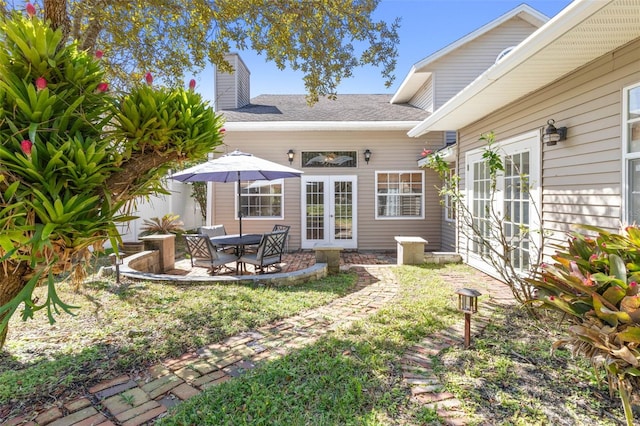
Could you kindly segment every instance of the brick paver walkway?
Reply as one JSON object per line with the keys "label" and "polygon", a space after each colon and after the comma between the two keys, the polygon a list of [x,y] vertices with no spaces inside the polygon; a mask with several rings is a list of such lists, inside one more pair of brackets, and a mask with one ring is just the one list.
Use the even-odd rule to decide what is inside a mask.
{"label": "brick paver walkway", "polygon": [[[12,425],[21,424],[59,426],[118,425],[133,426],[148,423],[160,417],[171,407],[200,393],[205,389],[236,377],[253,368],[262,361],[280,357],[314,342],[326,333],[364,318],[392,300],[396,295],[399,287],[392,270],[384,266],[369,265],[352,267],[360,276],[355,291],[326,305],[260,328],[231,337],[221,342],[204,347],[193,353],[187,353],[176,359],[169,359],[150,368],[142,376],[133,377],[125,375],[94,385],[85,396],[39,413],[35,419],[22,417],[12,419],[3,424]],[[450,394],[440,392],[441,386],[430,371],[430,357],[451,344],[460,344],[459,339],[448,336],[461,336],[461,331],[451,329],[431,336],[412,348],[402,360],[404,378],[411,389],[413,401],[422,404],[431,404],[449,424],[460,425],[468,421],[459,409],[460,403]],[[477,332],[485,322],[489,309],[481,309],[484,314],[473,316]],[[492,295],[491,303],[495,303],[501,295]],[[454,284],[463,277],[450,276]],[[362,258],[366,263],[373,263],[372,258]],[[379,263],[391,263],[382,256]],[[470,280],[467,274],[464,281]],[[485,282],[490,279],[483,276]]]}

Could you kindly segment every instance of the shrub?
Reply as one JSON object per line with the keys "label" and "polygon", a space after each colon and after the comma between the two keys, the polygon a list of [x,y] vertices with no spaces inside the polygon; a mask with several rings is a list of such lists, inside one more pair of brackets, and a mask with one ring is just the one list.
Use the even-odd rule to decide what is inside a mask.
{"label": "shrub", "polygon": [[640,297],[637,293],[640,280],[640,229],[636,227],[627,227],[624,234],[611,233],[595,227],[581,225],[581,229],[593,235],[574,231],[566,246],[557,246],[553,264],[542,264],[537,277],[527,281],[539,290],[538,298],[533,303],[540,308],[561,311],[571,324],[568,329],[569,337],[555,343],[554,347],[569,344],[574,352],[588,357],[594,366],[604,368],[608,377],[610,392],[618,391],[624,407],[627,424],[632,425],[631,398],[638,399],[633,391],[639,386],[640,366]]}
{"label": "shrub", "polygon": [[179,215],[171,214],[167,214],[160,218],[153,218],[143,221],[143,231],[138,235],[140,237],[157,234],[174,234],[179,235],[185,232],[184,226],[183,222],[179,220]]}

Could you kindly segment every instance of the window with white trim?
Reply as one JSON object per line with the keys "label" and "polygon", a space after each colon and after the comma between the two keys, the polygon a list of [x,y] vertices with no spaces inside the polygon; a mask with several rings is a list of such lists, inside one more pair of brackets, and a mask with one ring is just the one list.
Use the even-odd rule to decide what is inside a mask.
{"label": "window with white trim", "polygon": [[254,181],[242,182],[240,199],[243,218],[252,219],[250,218],[283,219],[283,179],[278,180],[266,181],[262,180],[258,181]]}
{"label": "window with white trim", "polygon": [[626,172],[626,182],[627,186],[625,208],[626,222],[640,224],[640,84],[633,86],[624,89],[623,112],[623,145],[624,160]]}
{"label": "window with white trim", "polygon": [[376,172],[376,219],[424,219],[424,213],[423,204],[424,196],[424,173],[420,171],[403,172],[387,171],[382,172]]}

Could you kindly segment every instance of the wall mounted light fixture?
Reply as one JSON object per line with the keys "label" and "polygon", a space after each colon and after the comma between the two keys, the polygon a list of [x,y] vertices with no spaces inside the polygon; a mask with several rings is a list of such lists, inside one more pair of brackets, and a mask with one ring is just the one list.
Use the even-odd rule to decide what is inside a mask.
{"label": "wall mounted light fixture", "polygon": [[547,146],[552,146],[557,144],[557,142],[566,140],[567,136],[567,127],[561,127],[557,128],[554,126],[555,122],[552,118],[547,121],[547,127],[543,131],[542,138],[542,142],[547,144]]}
{"label": "wall mounted light fixture", "polygon": [[293,160],[294,160],[295,152],[291,149],[289,149],[289,151],[287,153],[289,163],[292,164]]}
{"label": "wall mounted light fixture", "polygon": [[364,152],[364,158],[367,164],[368,164],[371,158],[372,152],[368,149],[367,148]]}

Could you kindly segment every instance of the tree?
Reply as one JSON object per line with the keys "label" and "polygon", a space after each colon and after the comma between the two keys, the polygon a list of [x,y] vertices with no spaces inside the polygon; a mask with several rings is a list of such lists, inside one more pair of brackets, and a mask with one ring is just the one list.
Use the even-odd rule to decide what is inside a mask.
{"label": "tree", "polygon": [[[147,77],[147,84],[133,84],[130,92],[117,94],[110,90],[103,66],[102,52],[93,53],[81,49],[77,43],[65,43],[62,29],[55,31],[36,16],[32,6],[27,17],[15,12],[8,18],[0,19],[0,348],[5,340],[9,318],[23,305],[22,319],[30,318],[35,311],[46,308],[51,322],[55,313],[73,308],[59,299],[56,292],[57,276],[66,272],[78,281],[82,278],[84,262],[90,255],[90,249],[100,250],[107,239],[115,247],[120,239],[115,223],[130,220],[130,216],[122,213],[135,198],[165,192],[160,180],[172,166],[183,161],[203,159],[222,142],[221,120],[201,97],[190,89],[153,88],[151,73]],[[42,302],[32,299],[35,286],[47,286],[47,298]]]}
{"label": "tree", "polygon": [[233,48],[243,50],[250,48],[274,62],[280,70],[286,67],[303,72],[305,85],[311,101],[317,101],[319,96],[335,96],[338,83],[352,75],[354,68],[364,65],[381,66],[388,88],[393,80],[392,74],[396,64],[399,19],[390,24],[372,20],[371,16],[380,0],[318,0],[314,1],[282,0],[37,0],[38,5],[44,8],[44,15],[55,28],[61,28],[66,36],[79,41],[81,50],[103,49],[112,82],[124,83],[138,81],[147,70],[170,84],[180,84],[187,70],[200,70],[209,62],[231,72],[230,65],[223,58]]}
{"label": "tree", "polygon": [[[518,179],[513,181],[514,190],[525,195],[536,213],[537,222],[541,223],[541,217],[537,202],[531,195],[529,178],[517,168],[517,164],[513,163],[508,156],[503,155],[495,144],[495,137],[492,132],[481,136],[480,140],[486,144],[482,156],[489,184],[483,197],[489,200],[484,210],[479,212],[469,206],[459,185],[459,175],[450,175],[450,166],[436,153],[429,156],[428,167],[436,171],[444,183],[439,190],[441,196],[449,198],[456,211],[457,229],[463,239],[476,247],[475,251],[495,272],[503,282],[509,286],[515,299],[522,304],[529,301],[534,297],[534,288],[527,280],[535,275],[538,266],[542,261],[544,244],[547,236],[543,229],[532,229],[522,226],[514,232],[512,225],[512,218],[504,214],[505,207],[496,203],[496,197],[498,193],[498,176],[505,171],[505,165],[515,169]],[[528,248],[529,260],[522,261],[519,248],[524,246]]]}

